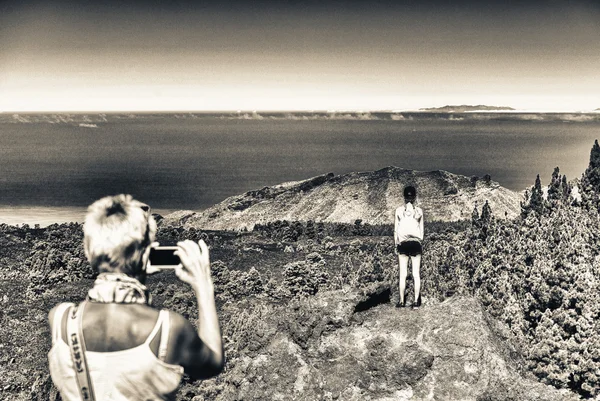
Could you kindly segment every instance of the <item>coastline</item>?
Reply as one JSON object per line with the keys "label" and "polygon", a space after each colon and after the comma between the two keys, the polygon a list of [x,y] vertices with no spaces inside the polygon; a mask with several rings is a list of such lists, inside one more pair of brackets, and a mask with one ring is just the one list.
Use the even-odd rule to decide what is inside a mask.
{"label": "coastline", "polygon": [[[56,207],[34,206],[10,206],[2,205],[0,208],[0,223],[16,226],[27,224],[33,227],[37,224],[41,227],[45,227],[52,224],[57,224],[73,222],[82,223],[84,220],[87,207],[74,206]],[[153,209],[153,212],[164,216],[177,210],[175,209]]]}

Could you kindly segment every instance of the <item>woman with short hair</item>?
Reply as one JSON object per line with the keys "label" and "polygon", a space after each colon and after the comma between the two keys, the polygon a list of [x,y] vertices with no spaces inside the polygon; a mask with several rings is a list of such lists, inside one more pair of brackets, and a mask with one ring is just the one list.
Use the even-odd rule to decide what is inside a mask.
{"label": "woman with short hair", "polygon": [[174,270],[181,280],[190,284],[197,298],[198,310],[198,330],[180,314],[166,310],[157,310],[151,306],[151,295],[144,284],[147,274],[157,271],[148,264],[151,247],[155,241],[156,224],[148,206],[135,200],[129,195],[119,195],[100,199],[89,206],[84,225],[84,251],[91,265],[99,274],[85,301],[79,304],[62,303],[50,310],[49,317],[53,345],[48,355],[52,379],[64,401],[81,400],[164,400],[174,396],[184,372],[194,379],[205,379],[216,375],[222,371],[224,364],[223,345],[215,306],[208,248],[202,240],[198,243],[188,240],[179,242],[177,251],[181,264]]}
{"label": "woman with short hair", "polygon": [[395,216],[395,225],[394,236],[399,265],[399,302],[396,306],[405,307],[405,293],[408,264],[409,258],[411,262],[414,285],[414,292],[415,300],[413,304],[413,308],[417,308],[421,306],[421,294],[420,269],[422,250],[422,244],[424,229],[424,223],[423,212],[421,208],[415,205],[417,197],[417,193],[415,187],[411,186],[406,186],[403,191],[405,204],[396,209]]}

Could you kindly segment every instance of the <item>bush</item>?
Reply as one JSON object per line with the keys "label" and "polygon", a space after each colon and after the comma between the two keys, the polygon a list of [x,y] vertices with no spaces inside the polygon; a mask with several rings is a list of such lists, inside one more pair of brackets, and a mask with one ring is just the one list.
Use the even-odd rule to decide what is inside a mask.
{"label": "bush", "polygon": [[312,295],[316,294],[320,287],[326,284],[329,276],[320,263],[315,263],[308,261],[299,261],[287,264],[284,268],[283,275],[284,278],[283,283],[286,290],[293,295]]}

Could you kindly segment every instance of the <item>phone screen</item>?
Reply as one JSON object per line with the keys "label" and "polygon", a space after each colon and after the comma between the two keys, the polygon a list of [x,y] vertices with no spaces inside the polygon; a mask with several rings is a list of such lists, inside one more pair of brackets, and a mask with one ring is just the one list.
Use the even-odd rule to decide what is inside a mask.
{"label": "phone screen", "polygon": [[176,246],[163,246],[161,247],[152,248],[150,254],[150,265],[162,268],[175,268],[181,263],[179,257],[173,253],[178,249]]}

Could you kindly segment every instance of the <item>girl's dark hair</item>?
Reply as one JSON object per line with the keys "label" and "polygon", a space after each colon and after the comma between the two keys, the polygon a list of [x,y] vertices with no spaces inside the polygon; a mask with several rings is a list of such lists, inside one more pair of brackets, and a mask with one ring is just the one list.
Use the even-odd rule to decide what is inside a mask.
{"label": "girl's dark hair", "polygon": [[403,193],[405,198],[415,198],[416,196],[416,191],[415,187],[411,186],[406,186]]}

